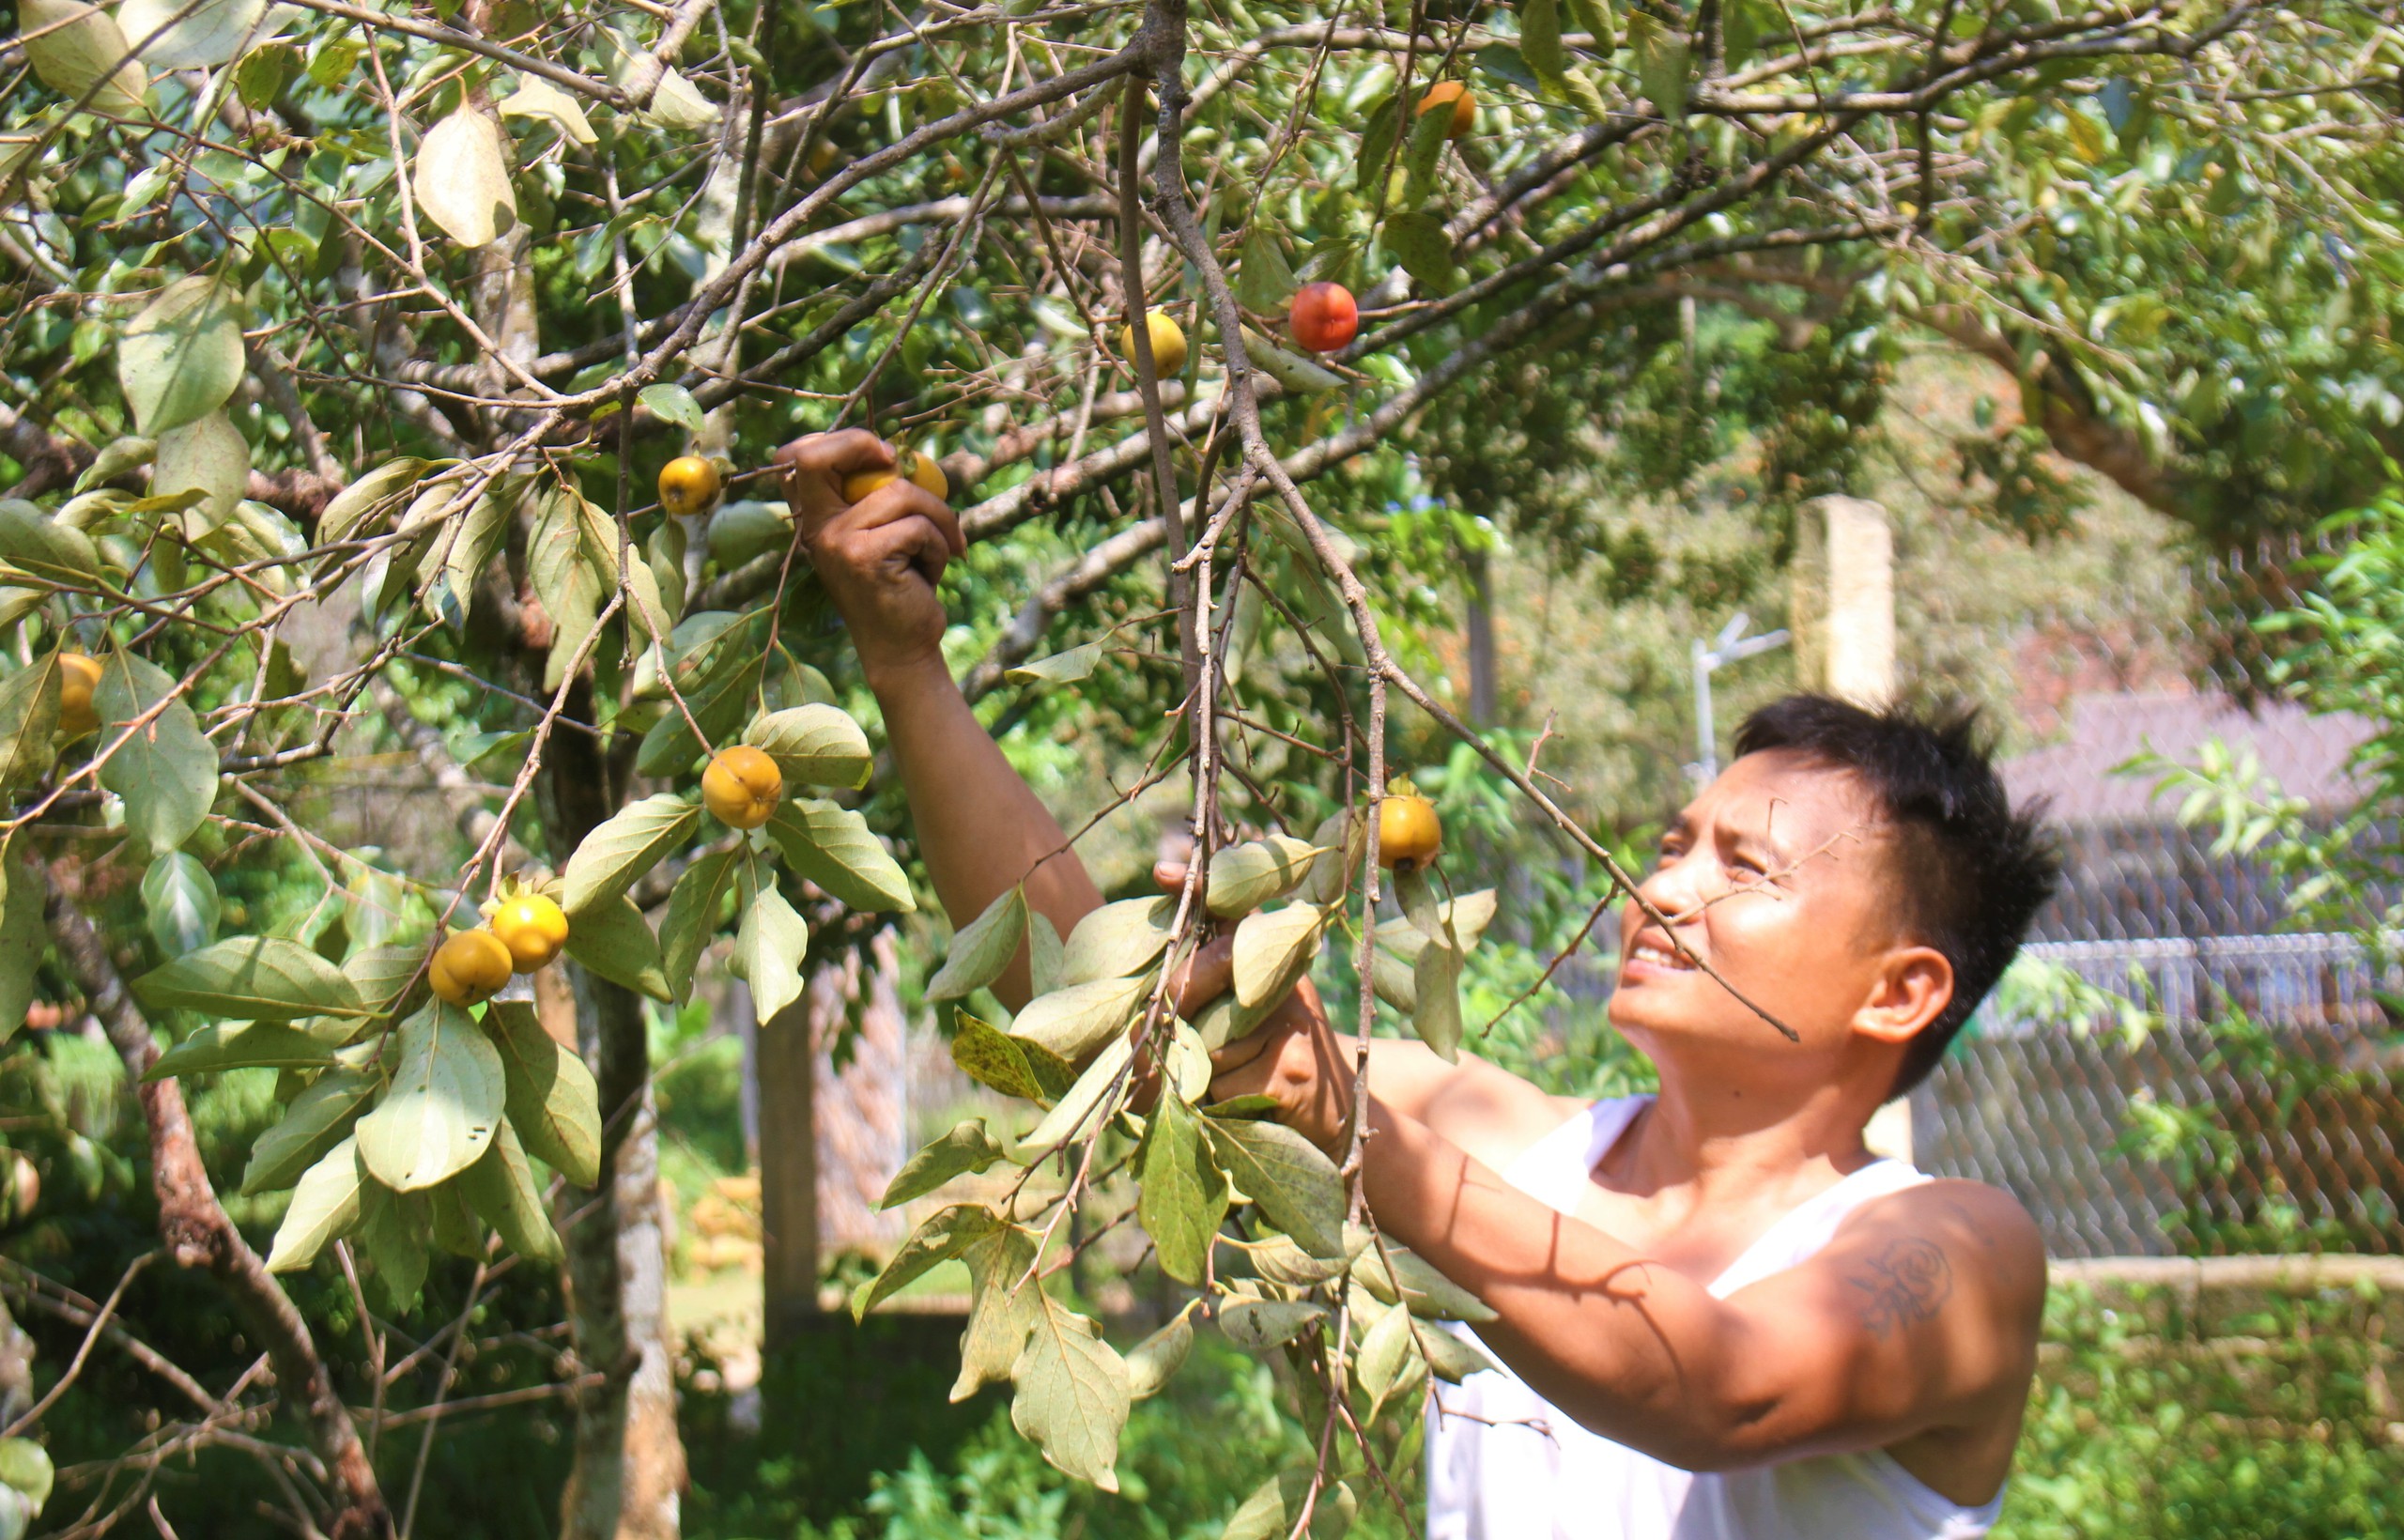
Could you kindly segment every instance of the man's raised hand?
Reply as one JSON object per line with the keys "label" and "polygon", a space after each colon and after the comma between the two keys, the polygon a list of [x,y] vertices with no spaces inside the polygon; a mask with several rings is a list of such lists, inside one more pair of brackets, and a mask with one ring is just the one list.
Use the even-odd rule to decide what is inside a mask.
{"label": "man's raised hand", "polygon": [[965,551],[964,538],[950,507],[908,479],[896,479],[855,502],[846,502],[840,490],[847,476],[893,466],[893,448],[864,429],[804,436],[777,452],[784,490],[803,548],[846,624],[871,685],[928,665],[942,666],[941,642],[948,619],[935,586],[948,562]]}

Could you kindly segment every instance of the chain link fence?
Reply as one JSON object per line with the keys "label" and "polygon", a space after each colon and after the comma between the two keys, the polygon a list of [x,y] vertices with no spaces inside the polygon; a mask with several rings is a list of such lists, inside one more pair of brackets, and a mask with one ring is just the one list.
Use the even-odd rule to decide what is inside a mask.
{"label": "chain link fence", "polygon": [[2006,626],[1921,627],[1926,654],[2008,659],[2026,748],[2005,766],[2015,797],[2045,797],[2066,859],[2062,890],[2039,919],[2024,965],[2059,987],[1998,992],[1914,1101],[1915,1158],[1926,1170],[2002,1184],[2031,1208],[2056,1257],[2299,1252],[2404,1253],[2404,1056],[2378,994],[2404,983],[2350,935],[2289,932],[2285,882],[2264,863],[2215,849],[2211,832],[2180,825],[2178,794],[2128,765],[2141,752],[2193,764],[2216,742],[2309,805],[2312,819],[2332,821],[2361,803],[2348,760],[2374,725],[2346,716],[2312,716],[2271,693],[2272,673],[2244,619],[2290,597],[2301,542],[2197,565],[2183,584],[2128,596],[2106,614],[2034,614]]}

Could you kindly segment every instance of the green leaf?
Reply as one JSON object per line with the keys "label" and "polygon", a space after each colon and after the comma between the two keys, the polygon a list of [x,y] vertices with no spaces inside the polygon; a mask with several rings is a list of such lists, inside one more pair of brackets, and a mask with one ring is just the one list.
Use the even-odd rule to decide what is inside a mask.
{"label": "green leaf", "polygon": [[487,1005],[485,1023],[502,1063],[506,1116],[526,1151],[561,1173],[572,1185],[589,1189],[598,1185],[603,1133],[595,1080],[578,1054],[545,1032],[533,1006],[520,1001],[495,1001]]}
{"label": "green leaf", "polygon": [[286,939],[253,936],[228,939],[176,959],[132,981],[136,998],[150,1010],[180,1009],[221,1018],[284,1022],[314,1015],[355,1016],[367,1013],[354,984],[331,964],[310,948]]}
{"label": "green leaf", "polygon": [[28,1501],[32,1513],[38,1517],[45,1505],[54,1482],[54,1468],[46,1448],[33,1440],[20,1437],[0,1438],[0,1483],[21,1494]]}
{"label": "green leaf", "polygon": [[801,997],[805,986],[800,968],[809,946],[809,927],[773,883],[758,883],[754,870],[747,869],[744,881],[744,908],[732,961],[732,971],[748,984],[756,1021],[763,1027],[779,1011]]}
{"label": "green leaf", "polygon": [[1193,1286],[1201,1282],[1212,1240],[1225,1219],[1230,1199],[1225,1177],[1211,1161],[1194,1111],[1181,1097],[1164,1088],[1152,1112],[1137,1156],[1136,1172],[1139,1181],[1138,1220],[1154,1242],[1162,1270],[1174,1279]]}
{"label": "green leaf", "polygon": [[424,1194],[396,1194],[371,1179],[362,1186],[361,1217],[356,1231],[358,1250],[363,1253],[383,1308],[397,1315],[410,1309],[421,1293],[429,1264],[430,1202]]}
{"label": "green leaf", "polygon": [[1646,97],[1666,120],[1674,125],[1685,119],[1690,74],[1690,49],[1687,35],[1675,32],[1645,11],[1631,8],[1626,22],[1627,38],[1635,56],[1637,73]]}
{"label": "green leaf", "polygon": [[662,420],[682,427],[691,434],[701,434],[704,425],[702,409],[691,393],[680,384],[662,382],[645,387],[639,392],[639,401]]}
{"label": "green leaf", "polygon": [[1275,835],[1230,846],[1213,854],[1209,866],[1208,903],[1210,914],[1221,918],[1238,918],[1294,890],[1310,873],[1314,857],[1321,854],[1319,847],[1287,835]]}
{"label": "green leaf", "polygon": [[[1287,1470],[1262,1485],[1236,1511],[1222,1532],[1221,1540],[1287,1540],[1301,1518],[1308,1497],[1313,1474],[1309,1469]],[[1333,1480],[1324,1486],[1311,1511],[1310,1540],[1340,1540],[1357,1515],[1357,1500],[1347,1483]]]}
{"label": "green leaf", "polygon": [[1090,676],[1101,662],[1104,649],[1102,641],[1097,639],[1034,661],[1014,666],[1005,670],[1005,679],[1011,683],[1057,685],[1078,682]]}
{"label": "green leaf", "polygon": [[424,1201],[432,1242],[448,1254],[477,1260],[485,1255],[483,1228],[457,1182],[445,1182],[419,1194],[408,1194]]}
{"label": "green leaf", "polygon": [[[216,749],[203,734],[189,704],[178,696],[118,747],[101,770],[101,782],[124,800],[127,824],[157,854],[178,848],[204,822],[217,792],[219,765]],[[146,660],[118,650],[107,660],[94,696],[105,741],[113,744],[135,718],[158,704],[176,686],[173,678]]]}
{"label": "green leaf", "polygon": [[1024,1227],[1012,1224],[972,1238],[958,1253],[972,1276],[972,1304],[961,1341],[962,1369],[948,1395],[954,1404],[967,1398],[985,1385],[1009,1378],[1040,1309],[1040,1290],[1031,1279],[1022,1284],[1037,1260],[1035,1236]]}
{"label": "green leaf", "polygon": [[381,1082],[366,1070],[336,1068],[329,1070],[294,1098],[282,1119],[256,1139],[245,1169],[240,1191],[247,1195],[290,1187],[335,1144],[347,1138]]}
{"label": "green leaf", "polygon": [[1416,208],[1433,191],[1441,157],[1448,140],[1452,115],[1449,110],[1420,112],[1414,118],[1405,156],[1405,187],[1401,201],[1405,208]]}
{"label": "green leaf", "polygon": [[1422,1040],[1446,1063],[1456,1063],[1463,1028],[1458,987],[1462,955],[1449,947],[1430,944],[1423,949],[1413,970],[1412,1027]]}
{"label": "green leaf", "polygon": [[1495,1368],[1495,1364],[1481,1349],[1450,1332],[1431,1331],[1417,1334],[1417,1339],[1426,1356],[1430,1371],[1439,1378],[1456,1385],[1472,1374]]}
{"label": "green leaf", "polygon": [[404,993],[414,979],[423,989],[422,970],[427,960],[427,949],[424,944],[365,947],[346,960],[341,971],[352,983],[366,1014],[389,1016],[404,1004]]}
{"label": "green leaf", "polygon": [[1301,285],[1288,263],[1282,243],[1273,226],[1257,219],[1248,227],[1241,248],[1235,298],[1244,309],[1264,314],[1282,314]]}
{"label": "green leaf", "polygon": [[1020,1040],[963,1010],[955,1010],[956,1030],[949,1048],[955,1063],[968,1077],[1003,1094],[1033,1101],[1051,1101],[1075,1083],[1076,1071],[1067,1061],[1036,1044]]}
{"label": "green leaf", "polygon": [[210,412],[189,424],[159,434],[151,485],[152,498],[183,498],[197,492],[199,499],[179,507],[179,524],[187,539],[195,541],[224,525],[234,516],[247,486],[253,457],[247,441],[223,410]]}
{"label": "green leaf", "polygon": [[765,826],[789,867],[856,911],[911,913],[917,908],[905,874],[869,828],[863,815],[823,800],[801,798],[780,802]]}
{"label": "green leaf", "polygon": [[1378,178],[1384,175],[1396,141],[1399,108],[1398,99],[1390,93],[1371,112],[1364,127],[1359,160],[1355,169],[1357,190],[1365,196],[1375,191]]}
{"label": "green leaf", "polygon": [[1520,53],[1531,69],[1549,85],[1564,81],[1568,63],[1562,40],[1561,19],[1556,0],[1520,0]]}
{"label": "green leaf", "polygon": [[740,847],[697,856],[679,876],[672,889],[660,932],[664,976],[671,997],[679,1002],[689,998],[698,961],[716,933],[727,891],[734,885],[745,854]]}
{"label": "green leaf", "polygon": [[117,379],[142,435],[155,438],[218,411],[233,396],[245,366],[239,298],[234,288],[207,275],[193,275],[169,285],[127,326],[117,342]]}
{"label": "green leaf", "polygon": [[5,1042],[23,1023],[34,993],[35,973],[49,940],[44,917],[46,879],[39,869],[18,858],[13,840],[0,839],[0,1042]]}
{"label": "green leaf", "polygon": [[1011,1374],[1015,1386],[1011,1421],[1020,1432],[1039,1444],[1047,1461],[1067,1474],[1113,1493],[1119,1488],[1115,1468],[1118,1440],[1133,1405],[1125,1365],[1102,1336],[1098,1324],[1046,1296],[1037,1296],[1040,1302]]}
{"label": "green leaf", "polygon": [[957,1257],[973,1242],[1001,1234],[1003,1222],[992,1209],[977,1204],[947,1207],[928,1218],[902,1244],[876,1278],[855,1288],[851,1303],[855,1322],[863,1317],[870,1310],[944,1261]]}
{"label": "green leaf", "polygon": [[30,576],[66,584],[86,584],[97,578],[100,561],[90,538],[84,531],[46,516],[37,505],[18,500],[0,500],[0,561]]}
{"label": "green leaf", "polygon": [[1318,1302],[1262,1299],[1234,1298],[1222,1301],[1215,1317],[1224,1334],[1240,1346],[1256,1351],[1288,1344],[1329,1316],[1327,1307]]}
{"label": "green leaf", "polygon": [[1235,997],[1241,1007],[1255,1008],[1272,1006],[1292,989],[1316,959],[1330,912],[1306,903],[1294,903],[1278,910],[1250,913],[1238,926],[1233,939],[1232,961]]}
{"label": "green leaf", "polygon": [[926,997],[932,1002],[962,998],[999,978],[1025,943],[1029,910],[1022,883],[993,901],[978,917],[956,933],[942,967],[926,987]]}
{"label": "green leaf", "polygon": [[[588,148],[597,144],[597,137],[576,97],[542,77],[519,71],[515,91],[501,101],[498,109],[503,117],[525,116],[552,122],[565,137]],[[697,422],[689,431],[701,431]]]}
{"label": "green leaf", "polygon": [[1050,993],[1064,984],[1065,948],[1059,933],[1049,916],[1039,911],[1031,911],[1028,929],[1028,948],[1031,995],[1038,995]]}
{"label": "green leaf", "polygon": [[828,704],[804,704],[755,718],[743,736],[743,743],[762,748],[776,762],[788,787],[799,784],[856,788],[866,785],[873,759],[865,733],[847,714]]}
{"label": "green leaf", "polygon": [[[375,533],[393,509],[424,474],[430,462],[412,456],[401,456],[385,462],[348,485],[329,502],[319,517],[315,537],[318,545],[333,545],[356,536]],[[384,515],[371,523],[371,516]]]}
{"label": "green leaf", "polygon": [[536,1263],[554,1263],[562,1255],[562,1243],[544,1204],[543,1194],[516,1134],[506,1121],[500,1125],[486,1149],[459,1178],[459,1187],[472,1208],[498,1234],[509,1250]]}
{"label": "green leaf", "polygon": [[1147,969],[1169,945],[1177,905],[1175,901],[1165,896],[1108,903],[1090,911],[1077,922],[1066,943],[1061,962],[1061,984],[1081,985],[1102,980],[1130,978]]}
{"label": "green leaf", "polygon": [[156,858],[146,871],[140,889],[147,926],[162,953],[172,958],[212,943],[222,916],[222,903],[212,878],[199,859],[184,852],[170,852]]}
{"label": "green leaf", "polygon": [[1424,1366],[1412,1350],[1411,1317],[1404,1310],[1387,1309],[1362,1334],[1355,1363],[1355,1384],[1369,1401],[1369,1418],[1373,1421],[1387,1400],[1409,1382],[1415,1382]]}
{"label": "green leaf", "polygon": [[0,680],[0,787],[37,780],[49,769],[54,759],[54,738],[59,722],[62,673],[54,652]]}
{"label": "green leaf", "polygon": [[1617,31],[1614,15],[1609,0],[1567,0],[1569,11],[1579,29],[1590,34],[1595,39],[1594,50],[1599,55],[1607,57],[1617,48]]}
{"label": "green leaf", "polygon": [[465,1169],[483,1155],[502,1117],[505,1095],[504,1071],[500,1053],[462,1009],[434,1001],[399,1025],[398,1060],[390,1083],[374,1110],[359,1120],[355,1135],[361,1161],[370,1175],[398,1193],[430,1188]]}
{"label": "green leaf", "polygon": [[1068,986],[1030,1001],[1012,1023],[1011,1036],[1024,1041],[1033,1042],[1071,1062],[1079,1062],[1115,1037],[1121,1038],[1137,1006],[1151,990],[1151,980],[1141,977],[1133,978],[1109,978]]}
{"label": "green leaf", "polygon": [[1194,1334],[1190,1321],[1193,1306],[1189,1304],[1124,1356],[1131,1398],[1140,1401],[1159,1393],[1190,1355]]}
{"label": "green leaf", "polygon": [[102,448],[90,465],[76,479],[71,491],[78,496],[151,462],[156,453],[156,440],[131,435],[118,437]]}
{"label": "green leaf", "polygon": [[1386,1249],[1393,1261],[1392,1272],[1376,1246],[1365,1249],[1352,1261],[1352,1276],[1375,1298],[1385,1304],[1407,1303],[1411,1314],[1424,1318],[1479,1322],[1496,1319],[1496,1312],[1414,1254],[1390,1243]]}
{"label": "green leaf", "polygon": [[[1441,218],[1433,213],[1408,211],[1389,215],[1382,228],[1381,240],[1397,262],[1426,289],[1439,296],[1451,294],[1458,279],[1452,241]],[[1425,121],[1438,121],[1441,115],[1431,113]]]}
{"label": "green leaf", "polygon": [[1010,1159],[1020,1163],[1031,1163],[1090,1136],[1100,1126],[1125,1088],[1125,1072],[1133,1057],[1133,1046],[1123,1035],[1110,1040],[1030,1132],[1014,1146]]}
{"label": "green leaf", "polygon": [[1219,1164],[1271,1222],[1314,1255],[1331,1258],[1345,1255],[1343,1185],[1333,1161],[1301,1135],[1277,1122],[1229,1120],[1206,1117],[1203,1124]]}
{"label": "green leaf", "polygon": [[266,1266],[270,1272],[287,1272],[306,1270],[329,1241],[350,1231],[361,1216],[362,1172],[354,1139],[341,1140],[301,1176],[275,1236]]}
{"label": "green leaf", "polygon": [[117,23],[146,66],[162,70],[214,67],[234,60],[268,8],[265,0],[125,0],[116,12]]}
{"label": "green leaf", "polygon": [[879,1209],[891,1209],[938,1189],[961,1175],[982,1172],[1008,1154],[1003,1146],[987,1132],[982,1117],[962,1121],[915,1154],[892,1179],[879,1203]]}
{"label": "green leaf", "polygon": [[512,521],[512,503],[492,490],[473,500],[465,511],[459,515],[441,544],[443,578],[459,613],[463,615],[472,607],[476,583],[487,566],[503,549]]}
{"label": "green leaf", "polygon": [[700,815],[700,808],[680,796],[663,792],[631,804],[588,833],[569,858],[562,875],[562,906],[573,921],[586,910],[619,897],[670,851],[685,842]]}
{"label": "green leaf", "polygon": [[307,1069],[328,1065],[335,1059],[335,1049],[310,1034],[274,1022],[206,1024],[159,1056],[141,1078],[146,1083],[185,1075],[250,1068]]}
{"label": "green leaf", "polygon": [[668,1001],[671,995],[657,940],[632,898],[623,894],[605,901],[595,901],[573,916],[565,950],[568,956],[593,974],[654,999]]}

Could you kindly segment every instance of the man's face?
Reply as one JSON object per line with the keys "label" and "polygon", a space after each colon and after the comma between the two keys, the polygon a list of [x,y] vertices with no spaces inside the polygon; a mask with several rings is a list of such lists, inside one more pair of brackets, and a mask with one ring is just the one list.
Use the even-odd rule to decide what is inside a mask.
{"label": "man's face", "polygon": [[1622,972],[1609,1009],[1611,1023],[1650,1052],[1708,1046],[1757,1050],[1773,1057],[1790,1046],[1762,1016],[1677,953],[1680,946],[1753,1003],[1798,1033],[1807,1051],[1845,1047],[1856,1013],[1875,990],[1883,963],[1902,942],[1895,930],[1889,834],[1873,799],[1853,775],[1780,749],[1743,757],[1700,793],[1664,833],[1658,864],[1639,891],[1672,923],[1667,932],[1633,901],[1622,906]]}

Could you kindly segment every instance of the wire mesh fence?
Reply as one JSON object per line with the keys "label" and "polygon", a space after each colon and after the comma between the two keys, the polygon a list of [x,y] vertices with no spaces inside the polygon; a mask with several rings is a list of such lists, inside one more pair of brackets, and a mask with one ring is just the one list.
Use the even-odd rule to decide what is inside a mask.
{"label": "wire mesh fence", "polygon": [[[2298,562],[2315,547],[2299,540],[2197,565],[2184,582],[2090,614],[2042,613],[1964,638],[1930,626],[1929,651],[2009,657],[2017,679],[2020,727],[2038,743],[2005,766],[2015,797],[2044,797],[2065,857],[2064,886],[2037,923],[2028,962],[2077,979],[2078,1009],[2032,1009],[2026,995],[1992,1000],[1915,1101],[1915,1156],[1926,1170],[2000,1183],[2029,1205],[2057,1257],[2302,1251],[2404,1254],[2404,1056],[2379,994],[2399,989],[2394,969],[2350,935],[2289,930],[2287,881],[2267,863],[2217,848],[2211,832],[2179,824],[2180,793],[2129,764],[2140,753],[2190,764],[2219,743],[2326,823],[2356,808],[2369,790],[2352,778],[2350,757],[2375,726],[2357,717],[2312,716],[2272,693],[2276,676],[2244,622],[2293,594]],[[2126,1003],[2123,1010],[2096,1010],[2099,995]]]}

